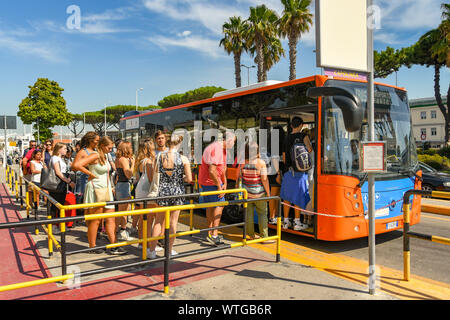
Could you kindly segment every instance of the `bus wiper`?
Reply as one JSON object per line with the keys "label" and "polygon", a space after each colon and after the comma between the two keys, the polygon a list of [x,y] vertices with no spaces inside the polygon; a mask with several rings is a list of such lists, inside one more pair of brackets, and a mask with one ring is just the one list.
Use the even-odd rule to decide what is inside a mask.
{"label": "bus wiper", "polygon": [[357,186],[359,188],[361,188],[368,176],[368,173],[365,173],[362,179],[360,179],[360,181]]}

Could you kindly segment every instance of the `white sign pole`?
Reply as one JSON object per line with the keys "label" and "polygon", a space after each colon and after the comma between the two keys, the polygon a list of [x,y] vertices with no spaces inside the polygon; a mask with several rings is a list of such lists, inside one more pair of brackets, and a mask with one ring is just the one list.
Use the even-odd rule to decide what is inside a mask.
{"label": "white sign pole", "polygon": [[[377,275],[376,275],[375,252],[376,243],[375,236],[375,174],[372,172],[368,172],[368,205],[369,227],[369,234],[368,238],[369,246],[369,294],[374,295],[376,288],[376,281]],[[367,107],[369,127],[369,142],[375,142],[374,123],[374,73],[373,50],[373,25],[372,20],[369,20],[369,15],[367,18],[367,58],[368,68]],[[367,0],[367,9],[372,8],[372,0]]]}

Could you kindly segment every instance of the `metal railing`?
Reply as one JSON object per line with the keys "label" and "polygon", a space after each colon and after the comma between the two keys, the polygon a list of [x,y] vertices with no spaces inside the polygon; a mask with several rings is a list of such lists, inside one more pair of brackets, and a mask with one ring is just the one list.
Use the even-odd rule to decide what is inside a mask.
{"label": "metal railing", "polygon": [[417,190],[412,190],[406,191],[403,197],[403,211],[404,215],[403,236],[403,249],[404,271],[404,280],[409,282],[410,278],[410,239],[411,237],[434,242],[450,245],[450,239],[448,238],[431,235],[423,234],[415,232],[410,231],[410,218],[411,213],[410,204],[410,196],[412,195],[429,196],[435,198],[439,198],[450,199],[450,192],[429,191]]}
{"label": "metal railing", "polygon": [[[50,283],[63,282],[74,278],[75,274],[67,274],[67,256],[97,249],[108,249],[135,244],[142,243],[142,261],[116,266],[83,272],[78,275],[80,277],[133,267],[143,266],[155,262],[164,261],[164,293],[169,293],[169,268],[171,260],[208,252],[238,247],[270,240],[277,240],[276,262],[280,262],[281,246],[281,202],[278,196],[267,197],[255,199],[247,199],[247,189],[234,189],[186,194],[181,197],[191,199],[189,205],[149,208],[145,208],[148,203],[160,200],[180,198],[180,196],[173,196],[104,202],[70,205],[62,205],[29,180],[23,178],[19,173],[19,182],[25,181],[26,191],[25,198],[22,193],[22,185],[11,183],[14,178],[17,183],[17,171],[13,176],[11,168],[7,167],[7,182],[16,194],[16,200],[20,202],[23,209],[23,198],[26,202],[28,221],[0,224],[0,229],[27,227],[34,226],[37,234],[39,226],[47,227],[48,243],[49,257],[53,253],[53,243],[61,253],[61,276],[5,286],[0,286],[0,292]],[[277,221],[277,235],[253,240],[247,240],[246,229],[246,222],[247,214],[244,215],[244,222],[204,229],[193,229],[193,215],[194,209],[201,209],[213,207],[224,207],[230,205],[243,205],[247,211],[247,204],[251,202],[265,201],[278,200],[279,206]],[[142,233],[145,238],[141,239],[114,243],[108,245],[82,249],[68,252],[66,248],[66,223],[78,221],[88,221],[135,215],[143,215]],[[183,253],[179,253],[175,256],[171,256],[169,250],[169,238],[196,234],[201,232],[227,228],[243,225],[243,234],[242,241]],[[144,204],[144,209],[107,213],[93,214],[71,217],[65,217],[65,212],[68,210],[104,207],[108,205],[126,204],[139,203]],[[147,238],[147,215],[151,213],[165,213],[165,225],[164,236]],[[189,210],[190,222],[190,230],[170,234],[170,212]],[[233,194],[244,194],[244,199],[194,204],[192,200],[204,195]],[[38,194],[47,198],[47,213],[51,203],[56,206],[60,213],[60,218],[53,218],[48,214],[47,220],[38,220],[39,199]],[[164,257],[147,260],[147,242],[164,239]],[[60,244],[52,234],[52,224],[60,223]],[[33,191],[33,205],[29,204],[28,187]],[[29,220],[29,208],[35,212],[35,220]]]}

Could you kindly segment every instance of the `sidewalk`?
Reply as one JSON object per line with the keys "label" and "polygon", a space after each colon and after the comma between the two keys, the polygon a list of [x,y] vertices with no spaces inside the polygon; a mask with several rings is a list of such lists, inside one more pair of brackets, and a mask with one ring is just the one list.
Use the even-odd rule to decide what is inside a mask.
{"label": "sidewalk", "polygon": [[[80,288],[71,290],[62,285],[52,284],[0,293],[0,299],[75,300],[95,299],[116,300],[124,299],[147,300],[243,300],[303,300],[307,299],[328,300],[368,300],[397,299],[380,291],[374,296],[369,295],[365,284],[351,282],[320,270],[282,258],[281,263],[275,263],[275,255],[250,247],[245,247],[220,251],[174,260],[170,267],[170,292],[168,296],[163,294],[163,262],[155,263],[145,267],[111,272],[82,278]],[[60,254],[55,252],[53,258],[48,258],[46,235],[41,231],[39,235],[33,235],[34,227],[21,230],[0,230],[0,254],[3,258],[0,262],[0,286],[60,275]],[[74,266],[82,271],[92,270],[140,260],[140,252],[135,246],[125,248],[129,253],[124,256],[119,256],[79,254],[68,257],[69,268]],[[0,223],[19,221],[25,215],[25,211],[19,212],[2,184],[0,188]],[[86,227],[78,226],[68,233],[67,237],[69,250],[87,246]],[[176,240],[175,248],[179,253],[208,246],[202,238],[186,236]],[[201,217],[196,217],[193,223],[200,228],[201,221]],[[187,230],[188,226],[180,223],[180,231]],[[99,240],[99,245],[107,241]]]}

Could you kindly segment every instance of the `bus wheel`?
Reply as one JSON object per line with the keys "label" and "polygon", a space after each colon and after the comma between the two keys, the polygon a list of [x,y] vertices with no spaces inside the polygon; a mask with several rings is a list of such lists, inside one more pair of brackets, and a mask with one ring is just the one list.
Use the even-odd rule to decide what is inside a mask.
{"label": "bus wheel", "polygon": [[231,206],[227,206],[223,209],[223,213],[222,215],[224,220],[229,223],[238,223],[243,221],[243,215],[240,209],[240,206],[236,205],[229,205]]}

